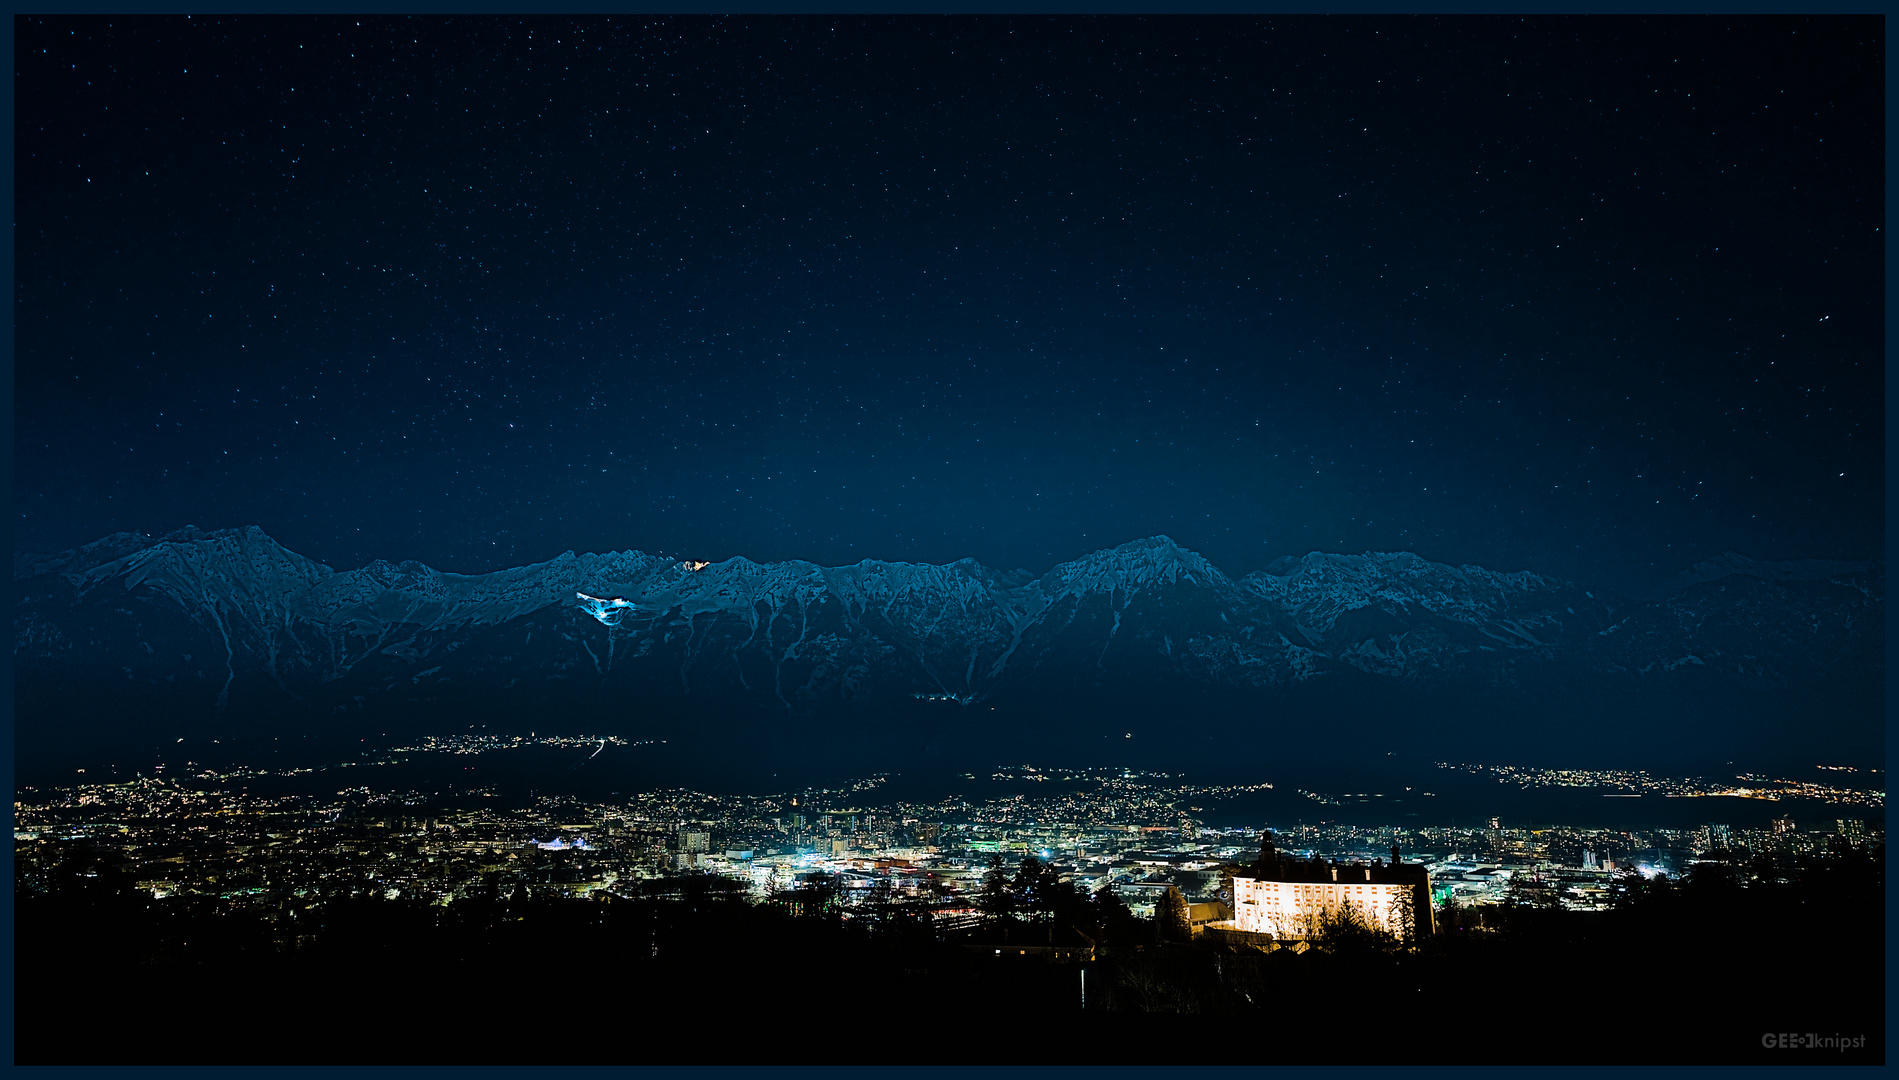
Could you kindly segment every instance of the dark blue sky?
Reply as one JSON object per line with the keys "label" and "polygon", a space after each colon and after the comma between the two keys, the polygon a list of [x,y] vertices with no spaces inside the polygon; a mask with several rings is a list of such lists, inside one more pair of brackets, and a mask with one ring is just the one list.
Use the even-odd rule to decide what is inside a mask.
{"label": "dark blue sky", "polygon": [[1414,550],[1432,559],[1588,577],[1660,577],[1728,548],[1763,558],[1876,558],[1883,541],[1883,29],[1878,19],[657,19],[21,19],[17,24],[17,546],[45,551],[125,531],[259,524],[291,548],[343,568],[382,556],[472,573],[577,550],[638,549],[699,557],[954,560],[1033,569],[1161,531],[1237,573],[1304,551]]}

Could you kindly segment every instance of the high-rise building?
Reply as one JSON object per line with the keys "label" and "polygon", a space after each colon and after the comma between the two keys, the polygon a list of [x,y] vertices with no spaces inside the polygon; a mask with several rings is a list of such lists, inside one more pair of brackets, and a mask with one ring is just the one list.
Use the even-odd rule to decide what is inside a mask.
{"label": "high-rise building", "polygon": [[1863,846],[1866,841],[1866,829],[1864,820],[1854,819],[1836,819],[1838,833],[1843,840],[1855,847]]}
{"label": "high-rise building", "polygon": [[678,833],[679,844],[678,849],[681,854],[690,854],[705,853],[711,850],[711,835],[709,831],[700,831],[681,826]]}
{"label": "high-rise building", "polygon": [[1773,835],[1779,837],[1790,835],[1795,831],[1795,822],[1790,818],[1773,819],[1771,823]]}
{"label": "high-rise building", "polygon": [[1708,829],[1710,842],[1713,849],[1718,850],[1732,850],[1732,839],[1730,826],[1726,824],[1709,824]]}

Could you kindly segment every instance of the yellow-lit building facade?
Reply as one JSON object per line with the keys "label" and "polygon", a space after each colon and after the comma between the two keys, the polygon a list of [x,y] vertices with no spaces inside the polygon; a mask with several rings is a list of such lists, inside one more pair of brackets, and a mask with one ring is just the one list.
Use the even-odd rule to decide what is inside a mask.
{"label": "yellow-lit building facade", "polygon": [[1396,912],[1397,905],[1413,903],[1414,886],[1406,884],[1371,882],[1368,868],[1342,867],[1347,880],[1319,882],[1265,880],[1235,876],[1234,881],[1234,929],[1282,938],[1301,938],[1315,936],[1325,912],[1337,913],[1349,903],[1371,926],[1394,933],[1401,931],[1401,921]]}
{"label": "yellow-lit building facade", "polygon": [[1260,860],[1247,872],[1233,876],[1232,929],[1284,939],[1304,939],[1316,937],[1328,915],[1336,917],[1350,907],[1365,925],[1403,937],[1424,936],[1433,931],[1428,872],[1420,865],[1403,863],[1394,847],[1392,863],[1349,864],[1281,858],[1274,848],[1269,833],[1263,841]]}

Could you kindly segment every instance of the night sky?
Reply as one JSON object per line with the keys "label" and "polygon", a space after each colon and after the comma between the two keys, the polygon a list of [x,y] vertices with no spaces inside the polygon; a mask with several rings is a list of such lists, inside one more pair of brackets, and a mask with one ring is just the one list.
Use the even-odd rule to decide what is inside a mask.
{"label": "night sky", "polygon": [[1133,538],[1164,532],[1237,575],[1288,553],[1409,549],[1434,560],[1644,583],[1731,548],[1758,558],[1878,558],[1883,543],[1883,27],[1873,19],[271,19],[114,17],[16,21],[17,210],[16,547],[54,551],[116,531],[259,525],[288,547],[341,569],[387,557],[470,574],[583,550],[639,549],[690,558],[955,560],[1034,570]]}

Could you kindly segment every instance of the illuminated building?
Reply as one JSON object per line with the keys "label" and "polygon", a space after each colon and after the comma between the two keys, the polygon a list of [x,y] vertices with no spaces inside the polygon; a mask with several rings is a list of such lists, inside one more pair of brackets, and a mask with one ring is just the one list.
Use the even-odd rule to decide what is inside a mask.
{"label": "illuminated building", "polygon": [[1403,863],[1394,845],[1391,863],[1347,864],[1316,858],[1309,861],[1280,857],[1270,831],[1263,833],[1260,858],[1248,872],[1233,877],[1233,929],[1285,939],[1315,938],[1327,916],[1336,917],[1349,906],[1372,927],[1401,935],[1409,926],[1418,937],[1433,930],[1429,874],[1423,865]]}
{"label": "illuminated building", "polygon": [[1219,902],[1195,903],[1187,905],[1190,933],[1199,936],[1208,925],[1226,925],[1232,921],[1232,912],[1227,904]]}

